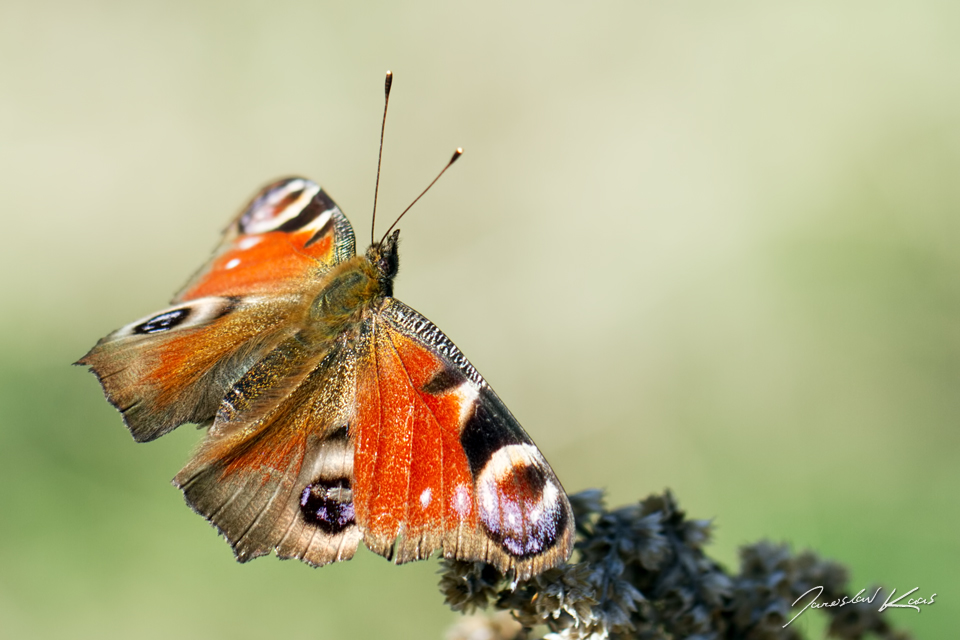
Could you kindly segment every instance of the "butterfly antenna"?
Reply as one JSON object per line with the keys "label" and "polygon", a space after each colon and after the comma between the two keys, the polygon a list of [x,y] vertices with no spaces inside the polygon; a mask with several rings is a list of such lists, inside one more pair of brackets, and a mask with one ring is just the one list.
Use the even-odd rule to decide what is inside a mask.
{"label": "butterfly antenna", "polygon": [[423,197],[445,172],[463,153],[463,148],[457,148],[451,158],[446,165],[434,179],[408,207],[399,215],[395,221],[389,228],[380,241],[381,244],[396,226],[402,218],[416,203],[419,199]]}
{"label": "butterfly antenna", "polygon": [[376,212],[382,155],[385,126],[386,117],[393,77],[392,73],[389,69],[386,73],[385,84],[385,103],[382,122],[378,161],[372,219],[371,226],[371,245],[374,241],[374,235]]}

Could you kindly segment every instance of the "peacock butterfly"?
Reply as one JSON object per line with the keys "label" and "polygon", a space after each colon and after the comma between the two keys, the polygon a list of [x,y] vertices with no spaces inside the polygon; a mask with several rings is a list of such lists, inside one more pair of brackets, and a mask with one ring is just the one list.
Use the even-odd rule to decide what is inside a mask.
{"label": "peacock butterfly", "polygon": [[303,178],[286,178],[265,186],[229,225],[211,259],[189,281],[167,308],[110,333],[77,363],[90,366],[137,442],[151,441],[188,422],[209,426],[201,446],[173,481],[193,509],[219,528],[241,562],[270,553],[319,565],[352,558],[359,543],[398,563],[422,559],[440,549],[444,557],[486,562],[523,580],[566,561],[572,552],[574,520],[565,492],[550,466],[509,410],[450,339],[425,317],[392,296],[398,265],[398,229],[356,256],[353,226],[319,184]]}

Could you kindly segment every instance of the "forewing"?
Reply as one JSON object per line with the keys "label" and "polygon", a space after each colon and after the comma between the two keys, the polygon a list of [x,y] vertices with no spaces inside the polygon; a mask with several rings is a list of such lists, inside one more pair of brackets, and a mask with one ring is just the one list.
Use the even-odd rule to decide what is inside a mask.
{"label": "forewing", "polygon": [[288,319],[300,305],[298,299],[276,297],[268,300],[258,297],[239,298],[211,296],[185,302],[129,324],[104,338],[76,364],[88,365],[100,381],[107,399],[121,412],[126,424],[137,441],[150,441],[185,423],[208,423],[213,417],[225,392],[236,379],[280,339],[288,328]]}
{"label": "forewing", "polygon": [[355,239],[351,225],[334,202],[318,184],[303,178],[287,178],[265,186],[224,231],[223,239],[211,258],[175,297],[174,302],[209,296],[240,296],[261,293],[272,295],[303,292],[305,278],[310,278],[353,256],[355,252]]}
{"label": "forewing", "polygon": [[441,548],[445,557],[491,563],[504,572],[514,568],[521,580],[567,560],[572,550],[574,521],[568,500],[552,469],[503,403],[448,338],[420,314],[389,297],[372,318],[358,345],[357,413],[353,431],[356,440],[354,466],[354,510],[365,544],[376,552],[401,562],[423,558]]}
{"label": "forewing", "polygon": [[315,182],[291,177],[266,186],[228,227],[220,245],[211,259],[173,300],[174,306],[137,321],[103,338],[78,364],[89,365],[102,384],[108,400],[120,410],[136,441],[152,440],[187,422],[209,423],[226,391],[251,365],[281,341],[298,330],[310,300],[309,290],[329,269],[355,254],[353,229],[335,204]]}
{"label": "forewing", "polygon": [[182,489],[189,505],[215,525],[233,547],[238,560],[246,561],[275,551],[282,558],[299,558],[315,566],[352,557],[360,539],[352,505],[353,443],[349,429],[355,386],[351,354],[335,345],[328,351],[320,353],[307,351],[298,337],[291,337],[258,362],[229,391],[202,446],[173,482]]}

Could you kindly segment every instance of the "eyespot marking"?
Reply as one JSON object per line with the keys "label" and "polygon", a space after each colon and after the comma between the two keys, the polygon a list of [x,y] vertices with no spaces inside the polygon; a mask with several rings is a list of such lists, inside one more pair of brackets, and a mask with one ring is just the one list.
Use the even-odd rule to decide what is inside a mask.
{"label": "eyespot marking", "polygon": [[[306,227],[316,219],[324,211],[316,200],[310,199],[299,211],[296,215],[288,218],[276,228],[277,231],[288,232],[292,232],[300,230]],[[292,204],[289,208],[293,209]],[[298,200],[293,202],[297,204]]]}
{"label": "eyespot marking", "polygon": [[293,178],[280,181],[265,187],[251,203],[238,221],[238,231],[242,234],[260,234],[272,231],[294,231],[310,223],[320,212],[313,199],[321,190],[318,184],[299,178]]}
{"label": "eyespot marking", "polygon": [[476,478],[496,453],[509,446],[521,446],[525,444],[521,434],[513,430],[503,429],[502,424],[510,422],[509,412],[495,396],[490,397],[491,392],[487,389],[478,390],[473,385],[465,386],[465,391],[472,391],[470,395],[462,398],[461,407],[465,409],[476,407],[472,413],[465,411],[461,418],[464,427],[459,437],[468,461],[472,473]]}
{"label": "eyespot marking", "polygon": [[134,327],[132,332],[136,334],[152,334],[170,330],[184,322],[189,316],[191,312],[190,308],[182,308],[162,313],[153,317],[146,321]]}
{"label": "eyespot marking", "polygon": [[338,441],[347,442],[349,438],[349,424],[343,424],[325,436],[325,440],[330,443],[336,442]]}
{"label": "eyespot marking", "polygon": [[567,525],[567,515],[562,498],[561,490],[555,481],[541,465],[545,464],[538,450],[532,445],[523,444],[503,447],[495,452],[483,469],[477,481],[478,500],[480,520],[488,536],[515,558],[524,559],[540,555],[559,544]]}
{"label": "eyespot marking", "polygon": [[299,502],[301,513],[306,522],[317,526],[324,532],[330,535],[335,535],[355,524],[355,513],[349,479],[342,477],[332,480],[319,479],[303,488]]}
{"label": "eyespot marking", "polygon": [[[172,330],[182,331],[196,326],[202,326],[231,313],[242,303],[238,297],[218,297],[212,296],[196,299],[158,312],[130,323],[110,334],[112,338],[139,336],[147,336]],[[253,304],[257,299],[250,297],[248,301]]]}

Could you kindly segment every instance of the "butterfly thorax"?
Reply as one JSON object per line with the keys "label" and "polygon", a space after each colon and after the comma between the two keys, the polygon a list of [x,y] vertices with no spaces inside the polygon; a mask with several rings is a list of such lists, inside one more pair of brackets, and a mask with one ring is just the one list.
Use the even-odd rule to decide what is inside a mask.
{"label": "butterfly thorax", "polygon": [[354,257],[338,265],[324,276],[322,286],[311,306],[311,319],[325,329],[337,332],[349,325],[359,322],[364,313],[377,306],[384,298],[392,295],[394,279],[398,270],[397,236],[396,232],[382,242],[371,246],[364,255]]}

